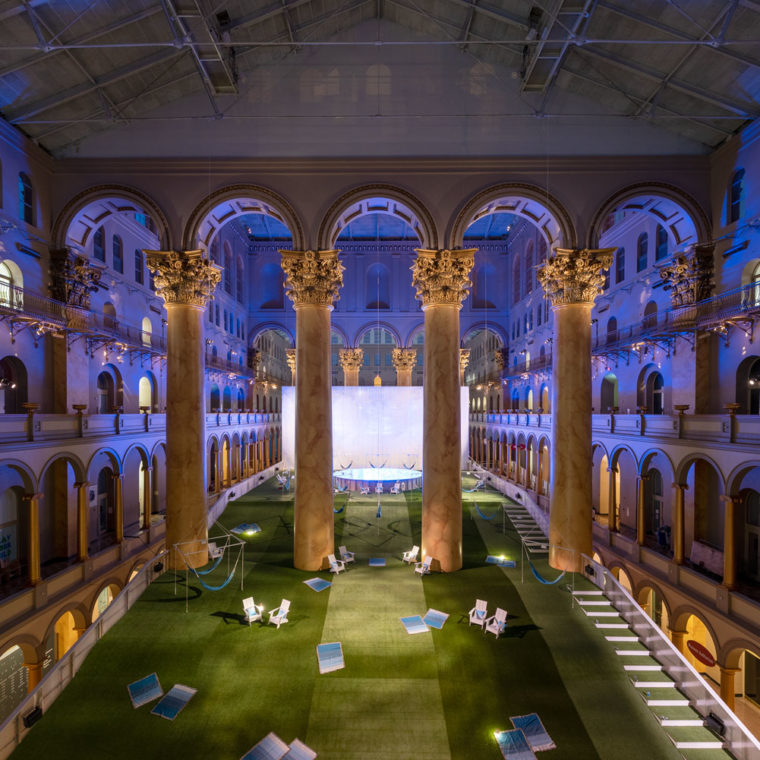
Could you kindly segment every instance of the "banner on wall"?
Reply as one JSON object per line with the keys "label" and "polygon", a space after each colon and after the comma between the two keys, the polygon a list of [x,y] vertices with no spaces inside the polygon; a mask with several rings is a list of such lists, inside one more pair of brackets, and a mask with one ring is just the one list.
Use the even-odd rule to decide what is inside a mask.
{"label": "banner on wall", "polygon": [[16,537],[16,525],[7,525],[0,528],[0,562],[5,563],[15,560],[17,558]]}

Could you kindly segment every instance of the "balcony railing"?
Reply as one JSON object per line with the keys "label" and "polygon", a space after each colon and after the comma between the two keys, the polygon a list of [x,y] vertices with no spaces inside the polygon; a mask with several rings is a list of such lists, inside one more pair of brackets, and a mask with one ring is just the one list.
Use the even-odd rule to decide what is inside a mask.
{"label": "balcony railing", "polygon": [[[607,331],[598,331],[592,342],[592,355],[602,355],[620,353],[632,350],[636,343],[671,339],[679,334],[687,333],[717,325],[744,320],[760,314],[760,283],[751,283],[745,286],[731,290],[695,304],[673,308],[646,316],[636,322]],[[504,377],[511,377],[552,367],[552,353],[548,350],[544,356],[532,357],[529,362],[523,361],[504,370]]]}
{"label": "balcony railing", "polygon": [[111,341],[124,344],[128,348],[137,348],[156,353],[165,353],[166,348],[164,336],[159,336],[111,316],[72,306],[25,289],[0,283],[0,316],[21,321],[38,323]]}
{"label": "balcony railing", "polygon": [[254,370],[248,367],[224,358],[208,354],[206,357],[206,366],[213,369],[248,378],[254,377]]}

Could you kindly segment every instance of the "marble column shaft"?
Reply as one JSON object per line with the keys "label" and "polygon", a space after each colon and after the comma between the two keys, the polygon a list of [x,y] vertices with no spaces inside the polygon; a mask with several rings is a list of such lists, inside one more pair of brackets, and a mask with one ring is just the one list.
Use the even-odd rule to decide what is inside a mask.
{"label": "marble column shaft", "polygon": [[551,405],[552,413],[552,445],[550,466],[551,496],[549,539],[550,547],[549,564],[556,569],[582,571],[582,554],[592,555],[591,368],[591,310],[594,300],[604,281],[603,270],[611,265],[614,249],[584,250],[557,249],[538,272],[538,278],[553,304],[554,322]]}
{"label": "marble column shaft", "polygon": [[[158,294],[164,298],[167,312],[166,439],[166,545],[170,552],[169,567],[184,568],[186,563],[196,568],[208,563],[207,528],[204,391],[204,312],[221,275],[221,269],[207,259],[199,251],[146,251],[148,267],[154,274]],[[182,554],[174,549],[178,544]]]}
{"label": "marble column shaft", "polygon": [[425,339],[424,344],[423,437],[422,555],[434,558],[433,569],[449,572],[462,568],[462,518],[460,388],[460,328],[459,313],[470,284],[469,275],[474,262],[474,249],[447,250],[439,251],[417,249],[417,257],[413,268],[413,283],[423,304]]}
{"label": "marble column shaft", "polygon": [[283,269],[286,275],[285,287],[296,313],[295,469],[294,566],[300,570],[317,571],[327,566],[327,555],[334,552],[334,540],[331,387],[332,374],[330,332],[331,311],[341,285],[343,268],[338,259],[338,250],[324,251],[281,251]]}
{"label": "marble column shaft", "polygon": [[637,478],[637,542],[639,546],[644,546],[645,540],[645,491],[647,476],[645,475]]}
{"label": "marble column shaft", "polygon": [[322,569],[329,553],[334,553],[334,532],[332,471],[331,364],[330,336],[331,306],[305,304],[296,306],[296,341],[297,351],[295,457],[296,466],[294,546],[294,564],[296,568],[313,571]]}
{"label": "marble column shaft", "polygon": [[448,572],[460,569],[462,565],[462,537],[459,378],[458,350],[459,346],[459,306],[450,304],[427,305],[424,312],[425,327],[424,360],[425,374],[423,396],[423,474],[422,525],[422,556],[430,555],[438,562],[442,571]]}
{"label": "marble column shaft", "polygon": [[143,490],[143,518],[142,529],[146,529],[150,527],[151,523],[152,503],[152,467],[144,467],[143,470],[144,475]]}

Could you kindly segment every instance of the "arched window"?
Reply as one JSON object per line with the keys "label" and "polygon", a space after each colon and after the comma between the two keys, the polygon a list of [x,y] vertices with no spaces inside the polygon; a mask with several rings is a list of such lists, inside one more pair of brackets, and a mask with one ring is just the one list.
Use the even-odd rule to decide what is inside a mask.
{"label": "arched window", "polygon": [[513,304],[519,302],[521,294],[521,272],[519,255],[516,254],[513,266]]}
{"label": "arched window", "polygon": [[93,236],[93,255],[95,259],[105,262],[105,235],[103,227],[99,227],[95,232]]}
{"label": "arched window", "polygon": [[376,263],[368,267],[366,274],[366,309],[390,309],[389,282],[389,273],[388,269],[384,264]]}
{"label": "arched window", "polygon": [[625,248],[621,247],[616,251],[615,258],[615,281],[617,285],[625,280]]}
{"label": "arched window", "polygon": [[656,239],[655,260],[658,261],[668,256],[668,235],[667,231],[663,225],[658,224],[656,228]]}
{"label": "arched window", "polygon": [[259,278],[261,298],[261,309],[283,309],[283,271],[279,263],[267,263],[261,269]]}
{"label": "arched window", "polygon": [[223,395],[223,411],[231,411],[231,390],[229,386],[224,388]]}
{"label": "arched window", "polygon": [[219,387],[215,384],[213,384],[210,389],[210,406],[212,411],[220,409],[220,391]]}
{"label": "arched window", "polygon": [[663,512],[663,483],[661,473],[656,469],[649,469],[647,473],[647,478],[645,482],[645,494],[647,507],[645,514],[645,529],[648,534],[652,535],[656,535],[662,524]]}
{"label": "arched window", "polygon": [[383,96],[390,96],[392,87],[391,78],[391,70],[387,65],[381,64],[371,64],[366,71],[366,95],[370,97]]}
{"label": "arched window", "polygon": [[232,295],[232,255],[228,244],[225,240],[224,249],[225,247],[224,262],[223,285],[225,292]]}
{"label": "arched window", "polygon": [[114,488],[114,480],[113,471],[108,466],[100,470],[97,480],[98,533],[100,535],[111,532],[115,529]]}
{"label": "arched window", "polygon": [[20,414],[25,412],[22,404],[28,401],[27,371],[25,365],[16,356],[7,356],[0,360],[0,389],[2,393],[0,397],[3,407],[3,411],[7,414]]}
{"label": "arched window", "polygon": [[219,263],[219,237],[215,236],[211,243],[210,248],[210,257],[215,263]]}
{"label": "arched window", "polygon": [[602,289],[605,290],[609,289],[610,285],[610,269],[609,268],[601,270],[603,275],[604,279],[602,285]]}
{"label": "arched window", "polygon": [[34,193],[32,183],[30,177],[22,171],[19,175],[19,216],[21,220],[29,224],[34,224]]}
{"label": "arched window", "polygon": [[527,294],[531,293],[533,288],[534,268],[533,264],[534,252],[534,246],[532,240],[528,242],[525,254],[525,281],[524,292]]}
{"label": "arched window", "polygon": [[134,274],[135,282],[141,285],[144,284],[144,265],[143,254],[140,249],[136,249],[134,255]]}
{"label": "arched window", "polygon": [[14,308],[15,301],[14,282],[12,273],[10,268],[4,261],[0,265],[0,306],[7,308]]}
{"label": "arched window", "polygon": [[151,380],[146,376],[140,377],[138,388],[138,404],[140,408],[146,407],[152,412],[152,385]]}
{"label": "arched window", "polygon": [[112,255],[113,269],[119,273],[123,273],[123,246],[121,237],[115,234],[112,239]]}
{"label": "arched window", "polygon": [[146,346],[150,346],[152,342],[152,325],[151,321],[149,317],[144,317],[142,320],[142,343]]}
{"label": "arched window", "polygon": [[644,312],[644,317],[642,323],[642,327],[645,329],[653,328],[657,326],[657,317],[658,309],[657,304],[653,301],[649,301],[646,306]]}
{"label": "arched window", "polygon": [[236,264],[236,297],[239,303],[243,303],[244,298],[243,293],[244,277],[243,273],[244,271],[242,258],[238,256]]}
{"label": "arched window", "polygon": [[648,236],[646,232],[642,232],[639,236],[637,244],[637,272],[640,272],[647,268],[648,260]]}
{"label": "arched window", "polygon": [[733,223],[739,220],[742,214],[743,198],[743,181],[746,171],[742,168],[737,170],[733,175],[731,181],[729,194],[728,223]]}
{"label": "arched window", "polygon": [[610,317],[607,323],[606,338],[606,343],[609,344],[613,343],[617,340],[618,336],[617,321],[615,317]]}
{"label": "arched window", "polygon": [[117,324],[115,306],[110,302],[106,302],[103,307],[103,316],[104,326],[108,329],[114,329]]}
{"label": "arched window", "polygon": [[497,279],[494,267],[489,264],[482,264],[476,267],[473,278],[472,307],[479,309],[491,309],[495,308],[493,298],[489,298],[489,283],[492,297],[495,291]]}

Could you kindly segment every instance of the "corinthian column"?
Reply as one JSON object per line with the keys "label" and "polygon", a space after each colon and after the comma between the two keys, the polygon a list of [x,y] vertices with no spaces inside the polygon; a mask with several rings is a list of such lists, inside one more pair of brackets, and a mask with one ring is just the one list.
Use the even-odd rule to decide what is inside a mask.
{"label": "corinthian column", "polygon": [[460,569],[462,565],[461,452],[459,373],[460,369],[459,336],[459,313],[470,286],[469,273],[473,265],[475,249],[447,250],[440,251],[417,249],[417,258],[412,268],[414,285],[424,313],[423,472],[422,519],[422,556],[431,555],[435,561],[434,568],[447,572]]}
{"label": "corinthian column", "polygon": [[190,565],[196,567],[207,564],[207,517],[205,476],[204,351],[203,314],[221,275],[222,269],[203,257],[200,250],[187,251],[146,251],[148,268],[154,273],[157,293],[164,299],[167,312],[167,335],[166,484],[167,500],[166,523],[166,545],[170,552],[170,565],[179,568],[184,567],[185,559],[172,548],[178,544]]}
{"label": "corinthian column", "polygon": [[602,271],[611,265],[614,249],[584,250],[557,249],[538,272],[539,281],[552,301],[554,316],[552,387],[552,435],[550,500],[550,548],[549,563],[554,568],[578,571],[582,569],[581,552],[590,555],[592,550],[591,433],[591,325],[590,314],[593,303],[604,282]]}
{"label": "corinthian column", "polygon": [[460,385],[465,386],[465,371],[469,363],[470,355],[470,349],[460,349],[459,355],[460,365]]}
{"label": "corinthian column", "polygon": [[296,384],[296,348],[292,348],[286,349],[286,357],[287,363],[291,373],[291,384],[294,385]]}
{"label": "corinthian column", "polygon": [[339,359],[344,375],[344,386],[358,386],[358,378],[364,355],[363,349],[359,348],[350,348],[339,350]]}
{"label": "corinthian column", "polygon": [[417,353],[416,349],[410,348],[397,348],[392,350],[392,361],[397,374],[397,386],[412,386],[412,372],[417,361]]}
{"label": "corinthian column", "polygon": [[334,552],[333,513],[330,315],[342,281],[343,269],[336,250],[322,251],[282,251],[282,267],[286,276],[285,286],[296,313],[296,389],[295,466],[296,472],[294,534],[294,566],[298,569],[316,571],[326,565],[327,554]]}

